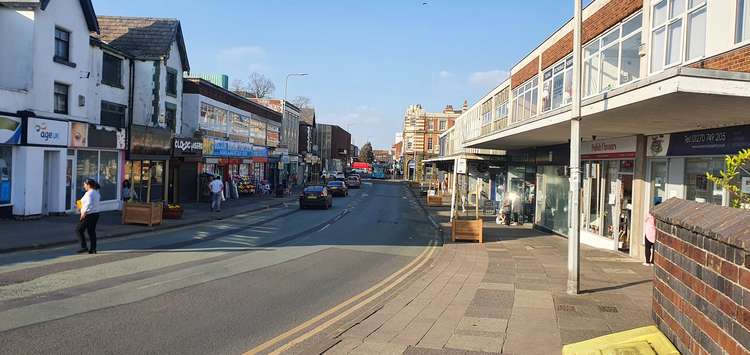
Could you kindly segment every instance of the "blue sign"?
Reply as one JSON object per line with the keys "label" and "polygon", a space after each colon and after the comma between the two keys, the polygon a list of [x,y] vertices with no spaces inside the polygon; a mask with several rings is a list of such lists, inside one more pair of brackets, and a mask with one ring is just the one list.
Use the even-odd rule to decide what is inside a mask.
{"label": "blue sign", "polygon": [[259,146],[254,146],[253,149],[253,157],[268,157],[268,148]]}
{"label": "blue sign", "polygon": [[21,119],[16,117],[4,116],[0,116],[0,144],[19,144],[21,137]]}
{"label": "blue sign", "polygon": [[750,125],[739,126],[688,132],[674,133],[670,135],[667,155],[672,156],[711,155],[719,155],[734,154],[741,150],[750,147]]}
{"label": "blue sign", "polygon": [[213,146],[213,155],[217,156],[232,157],[252,157],[253,151],[253,145],[248,143],[237,142],[221,140],[215,140]]}

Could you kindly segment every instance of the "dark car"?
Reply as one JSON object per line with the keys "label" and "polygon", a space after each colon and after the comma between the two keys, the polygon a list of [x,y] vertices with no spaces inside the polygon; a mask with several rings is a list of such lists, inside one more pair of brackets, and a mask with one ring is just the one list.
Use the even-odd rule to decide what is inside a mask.
{"label": "dark car", "polygon": [[332,181],[328,182],[327,187],[330,192],[333,196],[348,196],[348,189],[345,182],[343,181]]}
{"label": "dark car", "polygon": [[353,188],[359,189],[361,186],[361,182],[358,176],[350,175],[347,179],[346,184],[348,188],[350,188],[355,189]]}
{"label": "dark car", "polygon": [[314,185],[316,186],[311,186],[305,187],[303,191],[299,197],[299,204],[301,209],[304,209],[308,207],[321,207],[327,209],[332,206],[332,198],[331,194],[326,186]]}

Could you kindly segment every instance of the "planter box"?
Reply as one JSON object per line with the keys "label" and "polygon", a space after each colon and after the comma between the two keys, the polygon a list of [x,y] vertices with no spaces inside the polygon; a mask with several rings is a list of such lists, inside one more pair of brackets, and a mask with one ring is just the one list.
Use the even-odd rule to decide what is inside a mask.
{"label": "planter box", "polygon": [[483,220],[479,219],[473,220],[462,220],[454,219],[451,226],[451,232],[452,241],[461,240],[476,241],[482,244],[483,240]]}
{"label": "planter box", "polygon": [[125,202],[122,213],[122,224],[142,224],[150,226],[157,224],[161,224],[163,216],[163,208],[162,203],[151,203]]}
{"label": "planter box", "polygon": [[427,206],[432,207],[438,207],[443,205],[443,197],[439,195],[428,195],[427,198]]}
{"label": "planter box", "polygon": [[163,212],[163,218],[166,219],[182,219],[184,211],[184,209],[180,208],[179,209],[175,208],[165,208]]}

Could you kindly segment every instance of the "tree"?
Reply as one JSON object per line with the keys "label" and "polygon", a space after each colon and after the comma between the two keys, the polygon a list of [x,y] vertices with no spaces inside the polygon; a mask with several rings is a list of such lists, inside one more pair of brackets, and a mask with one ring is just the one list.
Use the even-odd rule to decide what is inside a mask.
{"label": "tree", "polygon": [[298,107],[299,108],[310,108],[312,107],[311,100],[310,98],[303,96],[298,96],[291,100],[291,103]]}
{"label": "tree", "polygon": [[748,177],[743,178],[741,172],[748,174],[750,163],[750,149],[745,149],[735,154],[725,156],[725,169],[716,176],[710,173],[706,173],[707,179],[730,192],[732,200],[732,207],[737,208],[749,208],[746,206],[750,205],[750,194],[743,192],[743,184],[747,184],[747,181],[742,181]]}
{"label": "tree", "polygon": [[372,148],[372,146],[370,142],[366,142],[360,149],[359,154],[359,160],[363,162],[369,163],[373,163],[374,159],[374,154]]}
{"label": "tree", "polygon": [[275,86],[273,82],[268,78],[262,74],[257,72],[253,72],[249,77],[249,80],[247,89],[249,93],[253,95],[257,98],[263,98],[268,97],[273,94],[275,90]]}

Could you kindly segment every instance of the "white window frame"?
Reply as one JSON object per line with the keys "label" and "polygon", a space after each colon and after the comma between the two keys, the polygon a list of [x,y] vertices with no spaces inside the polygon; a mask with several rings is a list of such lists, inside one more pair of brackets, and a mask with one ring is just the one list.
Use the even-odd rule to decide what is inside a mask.
{"label": "white window frame", "polygon": [[[533,76],[533,77],[517,87],[513,91],[513,101],[514,105],[512,121],[514,123],[521,122],[537,116],[539,113],[539,98],[540,98],[538,90],[539,89],[538,74]],[[530,94],[533,102],[533,93],[535,89],[538,92],[533,115],[530,111],[531,106],[529,106],[529,115],[526,116],[520,112],[520,103],[519,99],[523,100],[526,94]],[[526,112],[527,108],[524,106],[522,111]]]}
{"label": "white window frame", "polygon": [[[581,47],[585,50],[583,50],[583,60],[581,85],[584,98],[592,97],[617,88],[642,78],[644,71],[641,65],[639,77],[625,82],[621,82],[622,70],[622,43],[641,33],[641,44],[643,44],[643,17],[641,17],[641,25],[638,30],[632,32],[623,37],[622,34],[622,28],[624,24],[643,14],[641,10],[629,16]],[[602,84],[603,58],[602,53],[608,49],[615,45],[619,45],[618,56],[618,76],[617,85],[609,89],[605,89]],[[587,94],[588,82],[584,80],[585,76],[585,63],[596,55],[598,64],[597,74],[598,90],[595,92]],[[602,47],[602,39],[616,31],[619,32],[618,39]],[[598,42],[597,50],[592,54],[586,56],[585,48],[595,43]]]}
{"label": "white window frame", "polygon": [[[565,94],[566,76],[572,76],[573,63],[572,59],[572,55],[570,55],[549,66],[542,74],[543,81],[542,86],[542,95],[540,95],[541,101],[542,112],[546,112],[566,106],[572,102],[572,95],[569,96],[566,101]],[[552,100],[554,89],[554,78],[562,75],[563,81],[563,99],[561,103],[558,107],[553,107]],[[544,104],[544,85],[548,83],[550,84],[550,94],[549,92],[550,107],[545,109]],[[554,72],[555,68],[563,64],[563,67],[561,71],[557,73]],[[551,75],[549,79],[544,80],[545,74],[551,71]]]}
{"label": "white window frame", "polygon": [[[650,46],[648,60],[648,69],[650,74],[656,74],[674,67],[699,61],[705,58],[705,47],[703,55],[690,59],[687,58],[687,53],[688,19],[690,14],[703,10],[708,11],[708,0],[704,0],[702,4],[690,8],[690,0],[685,0],[685,11],[671,20],[669,15],[671,4],[676,0],[655,0],[651,6],[651,16],[649,26]],[[666,64],[667,58],[667,50],[669,46],[669,34],[668,29],[670,25],[679,21],[682,22],[680,50],[680,59],[674,63]],[[662,50],[660,52],[664,61],[662,67],[656,70],[652,70],[652,64],[654,52],[652,46],[655,32],[662,29],[664,30],[664,42]],[[667,19],[664,23],[654,27],[654,8],[663,2],[666,2]]]}
{"label": "white window frame", "polygon": [[[750,29],[744,29],[748,32],[747,38],[743,38],[742,35],[740,25],[745,19],[750,18],[750,0],[736,0],[735,32],[735,36],[734,41],[735,45],[740,46],[750,43]],[[743,11],[742,6],[744,5],[749,11]],[[748,23],[748,27],[750,27],[750,23]]]}

